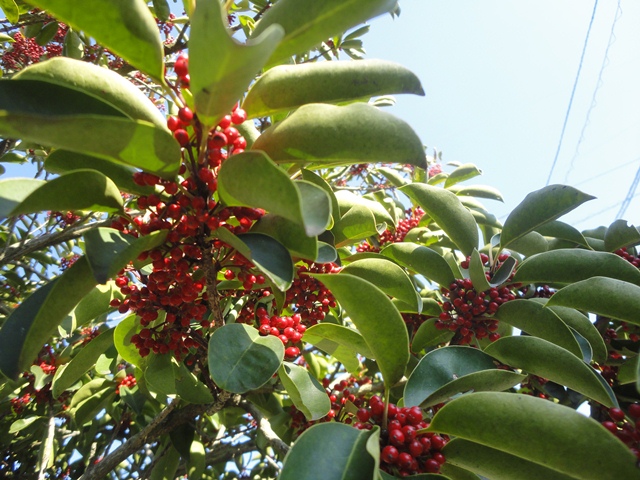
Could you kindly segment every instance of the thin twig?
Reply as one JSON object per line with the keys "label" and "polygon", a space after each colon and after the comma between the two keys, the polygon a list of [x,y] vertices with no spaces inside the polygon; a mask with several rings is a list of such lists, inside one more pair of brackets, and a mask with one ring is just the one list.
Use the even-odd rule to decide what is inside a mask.
{"label": "thin twig", "polygon": [[290,446],[283,441],[273,430],[269,422],[251,402],[245,400],[240,402],[239,406],[250,414],[254,419],[257,422],[259,430],[263,433],[267,441],[267,444],[272,447],[277,454],[282,458],[286,455],[290,448]]}

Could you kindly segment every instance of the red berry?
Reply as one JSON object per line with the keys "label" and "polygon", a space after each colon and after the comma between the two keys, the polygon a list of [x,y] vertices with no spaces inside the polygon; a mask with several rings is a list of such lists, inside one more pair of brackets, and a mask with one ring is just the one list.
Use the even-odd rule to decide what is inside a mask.
{"label": "red berry", "polygon": [[609,414],[612,419],[617,422],[624,420],[625,416],[624,412],[620,409],[614,407],[609,410]]}
{"label": "red berry", "polygon": [[389,432],[389,441],[394,445],[398,447],[404,446],[403,445],[405,441],[405,434],[400,429],[396,429]]}
{"label": "red berry", "polygon": [[174,137],[182,147],[186,147],[188,146],[190,142],[189,135],[186,130],[182,129],[177,129],[179,130],[174,131]]}
{"label": "red berry", "polygon": [[440,469],[440,465],[434,458],[427,460],[425,463],[425,471],[428,473],[438,473]]}
{"label": "red berry", "polygon": [[247,115],[245,111],[242,109],[238,108],[232,113],[231,118],[231,122],[237,125],[241,124],[247,119]]}
{"label": "red berry", "polygon": [[399,454],[398,459],[398,464],[401,468],[409,470],[410,469],[413,462],[413,458],[410,454],[406,452],[403,452]]}
{"label": "red berry", "polygon": [[399,455],[398,449],[391,445],[387,445],[382,449],[381,456],[382,461],[388,463],[393,464],[397,462]]}
{"label": "red berry", "polygon": [[285,356],[289,358],[293,358],[297,357],[300,353],[300,351],[298,347],[292,346],[293,347],[288,347],[285,351]]}
{"label": "red berry", "polygon": [[633,418],[636,419],[640,418],[640,405],[639,403],[635,403],[630,405],[629,404],[628,411],[629,415]]}
{"label": "red berry", "polygon": [[173,132],[179,128],[180,128],[181,124],[180,120],[177,117],[173,116],[169,116],[167,119],[167,126],[169,130]]}
{"label": "red berry", "polygon": [[176,60],[174,66],[174,70],[177,75],[181,77],[182,77],[188,74],[188,57],[181,55]]}
{"label": "red berry", "polygon": [[371,415],[370,411],[364,408],[359,408],[356,415],[360,422],[364,423],[368,422],[371,416]]}
{"label": "red berry", "polygon": [[186,124],[190,124],[193,119],[193,113],[189,107],[183,107],[179,109],[178,114],[180,120]]}

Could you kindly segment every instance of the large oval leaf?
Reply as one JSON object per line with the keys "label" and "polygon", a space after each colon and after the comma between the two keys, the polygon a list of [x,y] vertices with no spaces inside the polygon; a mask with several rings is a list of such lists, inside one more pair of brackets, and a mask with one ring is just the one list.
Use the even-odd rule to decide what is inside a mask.
{"label": "large oval leaf", "polygon": [[331,402],[325,390],[322,386],[310,373],[306,368],[297,365],[289,362],[284,362],[278,371],[279,377],[289,396],[294,404],[305,416],[308,421],[312,421],[317,420],[325,416],[331,408]]}
{"label": "large oval leaf", "polygon": [[162,129],[166,129],[166,120],[157,107],[132,83],[116,72],[84,61],[76,60],[66,57],[56,57],[31,65],[21,71],[12,78],[17,79],[27,79],[43,81],[79,90],[117,108],[131,118],[150,122]]}
{"label": "large oval leaf", "polygon": [[390,244],[381,250],[381,254],[394,260],[400,264],[419,274],[424,276],[429,280],[448,288],[455,279],[454,274],[446,260],[438,253],[434,250],[411,242],[402,242]]}
{"label": "large oval leaf", "polygon": [[[16,183],[21,184],[24,179],[8,179],[0,181],[0,217],[34,213],[44,211],[59,211],[82,210],[108,212],[123,212],[123,203],[121,194],[112,180],[96,170],[84,169],[66,173],[43,184],[34,190],[26,189],[26,195],[16,203],[16,195],[22,192],[16,190]],[[4,209],[11,208],[9,212]]]}
{"label": "large oval leaf", "polygon": [[263,35],[256,37],[245,45],[239,43],[228,34],[226,16],[219,1],[215,0],[197,0],[195,10],[191,17],[191,29],[189,41],[189,61],[190,87],[195,99],[196,112],[201,120],[212,126],[230,110],[265,64],[284,35],[282,27],[274,25],[264,31]]}
{"label": "large oval leaf", "polygon": [[[476,383],[468,377],[472,374],[487,370],[497,370],[493,358],[480,350],[464,346],[450,346],[437,349],[430,352],[422,358],[411,374],[404,389],[404,406],[414,406],[419,405],[427,407],[441,402],[448,399],[450,395],[474,389],[483,389],[483,384],[483,381],[487,381],[484,386],[493,389],[493,383],[487,377]],[[516,378],[509,378],[505,384],[504,378],[500,383],[499,389],[511,388],[525,377],[516,374]],[[442,394],[442,389],[464,378],[465,380],[460,384],[460,388],[453,388]]]}
{"label": "large oval leaf", "polygon": [[429,428],[431,431],[445,433],[502,451],[580,480],[612,480],[640,478],[640,472],[636,467],[636,458],[626,446],[597,422],[569,408],[535,397],[510,393],[482,392],[463,396],[450,402],[436,414]]}
{"label": "large oval leaf", "polygon": [[[591,346],[593,356],[593,360],[599,363],[604,363],[608,356],[608,351],[604,341],[600,333],[587,316],[572,308],[556,306],[547,307],[554,312],[564,323],[573,329],[588,341]],[[546,305],[546,301],[541,303]]]}
{"label": "large oval leaf", "polygon": [[280,63],[288,57],[305,52],[320,43],[368,20],[391,10],[396,6],[396,0],[328,0],[321,2],[310,0],[280,0],[277,4],[270,8],[256,26],[252,34],[252,38],[262,34],[272,25],[276,24],[282,26],[286,32],[284,38],[268,62],[272,65]]}
{"label": "large oval leaf", "polygon": [[[375,480],[377,476],[377,468],[375,459],[367,452],[367,443],[372,438],[378,442],[379,432],[377,427],[372,430],[360,430],[344,424],[332,422],[314,425],[301,435],[286,456],[280,476],[280,480],[336,480],[340,479],[361,480]],[[322,449],[318,450],[318,445],[322,445]]]}
{"label": "large oval leaf", "polygon": [[580,347],[571,331],[558,316],[548,309],[545,309],[543,304],[534,300],[519,299],[503,303],[495,314],[496,318],[531,335],[547,340],[571,352],[579,358],[582,358],[582,353]]}
{"label": "large oval leaf", "polygon": [[116,325],[114,333],[114,344],[120,356],[127,362],[141,369],[146,368],[146,361],[140,355],[137,347],[131,341],[132,336],[139,333],[143,327],[135,314],[127,316]]}
{"label": "large oval leaf", "polygon": [[269,70],[252,86],[243,103],[243,107],[247,112],[249,118],[267,116],[290,110],[309,103],[337,103],[380,95],[406,93],[424,95],[419,79],[411,71],[396,63],[380,60],[362,60],[357,62],[347,61],[308,63],[295,65],[282,65]]}
{"label": "large oval leaf", "polygon": [[613,278],[640,285],[640,270],[619,256],[611,253],[580,249],[560,249],[541,253],[528,258],[519,266],[513,279],[514,282],[527,283],[547,283],[570,284],[596,276]]}
{"label": "large oval leaf", "polygon": [[358,103],[346,106],[337,106],[322,104],[309,104],[301,107],[283,121],[268,128],[255,142],[252,148],[256,150],[264,150],[276,163],[312,163],[305,168],[323,168],[329,165],[390,162],[414,165],[425,168],[426,162],[422,141],[408,124],[394,116],[367,104]]}
{"label": "large oval leaf", "polygon": [[501,235],[501,248],[505,248],[512,242],[547,222],[554,220],[574,209],[583,203],[596,198],[580,191],[570,186],[562,185],[550,185],[529,194],[525,198],[511,213],[506,220]]}
{"label": "large oval leaf", "polygon": [[307,329],[302,338],[303,341],[311,344],[328,354],[333,356],[339,361],[344,364],[346,369],[351,372],[356,372],[360,365],[357,355],[359,354],[367,358],[374,358],[369,347],[361,335],[353,329],[340,325],[329,323],[320,323]]}
{"label": "large oval leaf", "polygon": [[346,274],[317,274],[313,276],[322,282],[332,293],[362,335],[370,349],[382,373],[385,386],[390,387],[399,381],[402,377],[409,358],[409,340],[405,324],[400,314],[386,294],[371,283],[358,277]]}
{"label": "large oval leaf", "polygon": [[162,43],[156,23],[144,0],[93,0],[89,9],[83,0],[34,0],[29,3],[51,13],[55,18],[76,29],[84,32],[95,39],[100,44],[126,60],[137,68],[149,74],[157,80],[162,82],[164,71],[164,52]]}
{"label": "large oval leaf", "polygon": [[318,256],[319,248],[317,237],[311,237],[307,236],[304,227],[298,223],[287,219],[278,215],[266,214],[261,217],[251,228],[251,233],[261,233],[272,237],[286,247],[293,256],[311,260],[316,260]]}
{"label": "large oval leaf", "polygon": [[208,364],[211,376],[219,387],[231,392],[241,394],[264,385],[280,367],[284,356],[284,347],[282,343],[277,337],[271,336],[261,337],[256,329],[247,325],[237,323],[226,325],[218,329],[212,334],[209,344]]}
{"label": "large oval leaf", "polygon": [[462,205],[456,195],[444,189],[424,184],[413,183],[400,188],[401,191],[406,194],[415,202],[422,207],[425,211],[438,225],[458,247],[462,253],[468,256],[478,245],[479,238],[477,224],[469,210]]}
{"label": "large oval leaf", "polygon": [[485,353],[508,365],[542,377],[563,385],[587,396],[609,407],[617,406],[617,401],[612,391],[601,383],[596,372],[579,358],[562,348],[541,338],[525,336],[513,336],[500,339],[485,348]]}
{"label": "large oval leaf", "polygon": [[355,261],[343,268],[342,272],[357,276],[366,280],[374,284],[389,296],[397,298],[410,306],[415,311],[420,313],[422,309],[422,300],[409,277],[401,267],[389,260],[384,258],[368,258]]}

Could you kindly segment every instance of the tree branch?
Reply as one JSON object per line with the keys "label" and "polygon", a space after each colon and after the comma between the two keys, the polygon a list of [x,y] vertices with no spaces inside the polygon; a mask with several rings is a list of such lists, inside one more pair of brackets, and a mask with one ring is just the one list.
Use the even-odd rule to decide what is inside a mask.
{"label": "tree branch", "polygon": [[252,403],[244,400],[238,405],[250,414],[258,424],[258,428],[264,435],[267,441],[267,444],[272,447],[277,454],[282,458],[286,455],[290,448],[290,446],[283,441],[273,430],[269,422]]}

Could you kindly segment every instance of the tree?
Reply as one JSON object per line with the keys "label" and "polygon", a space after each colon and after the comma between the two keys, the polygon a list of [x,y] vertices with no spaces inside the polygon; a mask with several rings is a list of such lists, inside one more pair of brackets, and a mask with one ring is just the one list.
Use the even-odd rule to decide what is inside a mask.
{"label": "tree", "polygon": [[[474,164],[443,165],[440,153],[429,156],[411,126],[380,109],[396,94],[423,94],[419,79],[400,65],[362,58],[363,21],[385,13],[399,14],[396,1],[384,0],[184,1],[185,15],[175,18],[166,0],[115,2],[110,1],[32,0],[33,7],[9,0],[2,3],[6,16],[0,87],[0,128],[3,164],[16,163],[35,169],[34,177],[0,179],[2,293],[0,341],[0,416],[2,455],[0,471],[5,478],[314,478],[593,479],[639,479],[640,419],[638,363],[640,312],[639,230],[623,221],[582,232],[557,219],[593,197],[566,185],[553,185],[530,193],[502,224],[477,199],[502,200],[496,188],[465,183],[482,173]],[[588,405],[591,419],[575,410]]]}

